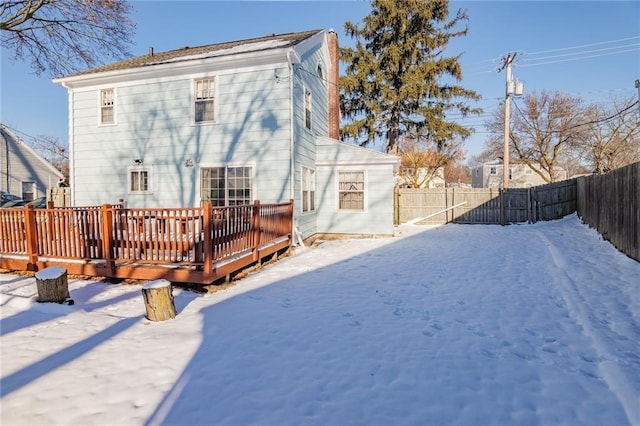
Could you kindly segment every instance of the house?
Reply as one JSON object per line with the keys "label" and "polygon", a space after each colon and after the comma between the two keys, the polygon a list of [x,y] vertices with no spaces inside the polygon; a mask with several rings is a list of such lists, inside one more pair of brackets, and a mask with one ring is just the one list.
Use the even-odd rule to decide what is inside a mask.
{"label": "house", "polygon": [[0,124],[0,192],[12,194],[26,200],[33,200],[37,198],[46,196],[48,188],[56,186],[64,177],[62,173],[39,155],[23,141],[7,126]]}
{"label": "house", "polygon": [[216,206],[245,204],[255,202],[270,203],[294,200],[294,220],[297,237],[306,238],[320,234],[358,234],[393,235],[393,174],[399,163],[399,158],[339,142],[339,98],[338,94],[339,56],[337,35],[334,31],[314,30],[159,52],[150,47],[148,54],[53,80],[68,89],[71,199],[75,206],[113,203],[122,198],[129,207],[192,207],[207,201]]}
{"label": "house", "polygon": [[[503,164],[501,160],[495,160],[483,164],[472,169],[472,187],[477,188],[485,188],[502,187],[503,183]],[[509,186],[513,188],[526,188],[541,185],[548,183],[533,168],[526,164],[519,162],[511,162],[509,169],[510,175]],[[561,167],[557,166],[554,168],[555,174],[555,181],[567,180],[567,171]]]}
{"label": "house", "polygon": [[395,186],[399,188],[443,188],[447,185],[444,176],[444,166],[434,169],[423,167],[417,169],[411,168],[402,168],[395,174]]}

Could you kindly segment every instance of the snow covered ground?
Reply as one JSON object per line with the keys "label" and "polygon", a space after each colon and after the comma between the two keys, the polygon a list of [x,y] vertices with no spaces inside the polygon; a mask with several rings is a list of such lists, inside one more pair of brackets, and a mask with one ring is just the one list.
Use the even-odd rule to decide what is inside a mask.
{"label": "snow covered ground", "polygon": [[178,317],[154,324],[145,319],[140,285],[118,285],[69,279],[74,306],[35,303],[35,278],[0,273],[1,319],[1,425],[395,425],[457,424],[462,425],[527,424],[640,425],[640,264],[618,252],[574,215],[558,221],[505,227],[450,225],[435,227],[404,225],[396,229],[396,238],[323,242],[255,272],[228,289],[208,296],[174,289]]}

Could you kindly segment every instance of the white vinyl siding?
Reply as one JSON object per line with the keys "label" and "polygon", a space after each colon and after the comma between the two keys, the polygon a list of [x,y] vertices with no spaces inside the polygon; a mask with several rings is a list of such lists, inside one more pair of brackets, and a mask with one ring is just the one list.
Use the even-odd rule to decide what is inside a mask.
{"label": "white vinyl siding", "polygon": [[[261,160],[253,168],[254,187],[252,197],[264,203],[285,201],[293,197],[289,186],[283,187],[283,182],[289,182],[291,160],[289,87],[285,84],[274,84],[274,67],[265,70],[237,71],[216,75],[216,125],[194,124],[194,81],[209,76],[201,75],[188,75],[183,78],[165,81],[147,81],[134,85],[120,85],[116,87],[118,126],[96,126],[96,109],[99,102],[99,90],[91,89],[74,91],[72,104],[74,112],[73,132],[74,172],[74,202],[78,205],[97,205],[126,197],[129,192],[127,174],[134,159],[144,157],[144,166],[153,167],[151,184],[154,197],[129,197],[126,204],[132,208],[166,206],[187,207],[200,205],[201,195],[199,168],[226,164],[251,165],[259,152]],[[259,179],[261,191],[257,196],[254,179]],[[187,159],[192,159],[194,167],[184,167]],[[255,98],[261,99],[260,106],[256,105]],[[287,68],[276,68],[281,72]]]}

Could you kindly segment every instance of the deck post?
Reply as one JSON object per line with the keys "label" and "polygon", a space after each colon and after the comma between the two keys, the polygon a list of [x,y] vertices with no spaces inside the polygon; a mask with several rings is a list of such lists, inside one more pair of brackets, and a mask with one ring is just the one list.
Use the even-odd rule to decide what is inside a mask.
{"label": "deck post", "polygon": [[213,256],[212,249],[213,251],[212,238],[212,206],[209,201],[205,201],[202,206],[203,214],[203,245],[204,251],[203,255],[204,269],[204,273],[205,277],[209,277],[212,273],[213,267]]}
{"label": "deck post", "polygon": [[37,234],[35,212],[34,206],[29,205],[25,205],[24,212],[26,246],[28,258],[27,270],[32,271],[37,271],[38,252],[37,239]]}
{"label": "deck post", "polygon": [[255,199],[253,206],[253,261],[259,261],[259,252],[258,248],[260,244],[261,231],[260,228],[260,201]]}
{"label": "deck post", "polygon": [[115,263],[113,253],[113,220],[112,222],[113,212],[111,204],[103,204],[101,207],[102,235],[103,254],[108,272],[112,277],[115,276]]}

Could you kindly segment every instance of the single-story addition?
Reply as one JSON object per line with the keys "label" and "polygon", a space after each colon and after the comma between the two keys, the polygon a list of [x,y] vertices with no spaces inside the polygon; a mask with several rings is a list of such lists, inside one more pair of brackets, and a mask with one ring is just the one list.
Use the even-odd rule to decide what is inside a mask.
{"label": "single-story addition", "polygon": [[4,125],[0,123],[0,191],[12,194],[26,200],[33,200],[47,195],[47,188],[56,186],[64,178],[63,174],[19,138],[16,133]]}
{"label": "single-story addition", "polygon": [[339,142],[339,59],[337,35],[334,31],[312,30],[161,52],[149,49],[148,54],[53,80],[68,89],[71,199],[74,206],[112,203],[124,198],[128,207],[192,207],[208,201],[217,206],[246,204],[259,200],[262,204],[294,200],[294,225],[297,239],[322,234],[393,235],[393,177],[400,158]]}

